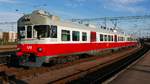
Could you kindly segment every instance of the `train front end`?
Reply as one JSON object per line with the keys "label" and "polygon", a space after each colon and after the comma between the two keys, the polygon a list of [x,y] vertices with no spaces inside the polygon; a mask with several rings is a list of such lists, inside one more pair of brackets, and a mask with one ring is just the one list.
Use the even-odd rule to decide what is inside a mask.
{"label": "train front end", "polygon": [[55,32],[55,29],[56,27],[49,25],[53,22],[50,20],[50,16],[45,11],[37,10],[39,11],[34,11],[33,13],[26,15],[25,15],[18,20],[18,37],[19,41],[18,42],[18,47],[17,45],[19,52],[18,50],[17,55],[19,58],[19,64],[25,66],[41,66],[43,62],[45,62],[48,56],[47,51],[47,47],[46,45],[50,43],[52,39],[48,37],[50,37],[50,32],[52,28],[53,27],[53,32]]}

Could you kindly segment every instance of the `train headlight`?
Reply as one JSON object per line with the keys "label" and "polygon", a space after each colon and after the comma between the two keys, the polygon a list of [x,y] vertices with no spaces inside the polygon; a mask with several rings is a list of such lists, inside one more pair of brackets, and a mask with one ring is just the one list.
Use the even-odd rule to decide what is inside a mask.
{"label": "train headlight", "polygon": [[42,52],[44,50],[41,48],[36,49],[39,51],[37,52]]}

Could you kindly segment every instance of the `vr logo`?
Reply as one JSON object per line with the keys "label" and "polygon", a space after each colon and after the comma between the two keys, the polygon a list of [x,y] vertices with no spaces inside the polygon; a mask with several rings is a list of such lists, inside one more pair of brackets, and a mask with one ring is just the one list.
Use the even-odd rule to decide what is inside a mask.
{"label": "vr logo", "polygon": [[32,46],[27,46],[27,49],[30,50],[32,49]]}

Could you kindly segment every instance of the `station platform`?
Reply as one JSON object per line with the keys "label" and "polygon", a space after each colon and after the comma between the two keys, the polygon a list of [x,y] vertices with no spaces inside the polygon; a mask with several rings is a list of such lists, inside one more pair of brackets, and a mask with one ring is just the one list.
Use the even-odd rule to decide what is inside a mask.
{"label": "station platform", "polygon": [[128,68],[118,75],[114,80],[109,83],[110,84],[150,84],[150,50],[142,57],[144,58],[139,59],[139,61],[131,66],[131,67]]}

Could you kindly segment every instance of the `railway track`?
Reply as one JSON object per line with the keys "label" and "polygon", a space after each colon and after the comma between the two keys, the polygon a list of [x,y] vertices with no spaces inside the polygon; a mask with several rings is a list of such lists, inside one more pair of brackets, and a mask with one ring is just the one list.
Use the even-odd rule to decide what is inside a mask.
{"label": "railway track", "polygon": [[16,50],[14,50],[10,51],[0,52],[0,64],[11,64],[9,63],[13,60],[11,59],[14,59],[15,56]]}
{"label": "railway track", "polygon": [[137,60],[137,59],[141,57],[148,51],[149,51],[150,47],[150,46],[146,45],[143,46],[145,47],[140,50],[132,54],[127,57],[116,62],[114,62],[111,64],[102,68],[101,68],[94,72],[88,74],[83,77],[79,78],[68,83],[69,84],[98,84],[102,83],[108,79],[112,77],[120,71],[127,67],[129,65],[133,62]]}
{"label": "railway track", "polygon": [[15,45],[2,45],[4,46],[0,46],[0,54],[6,54],[11,53],[15,51],[17,51],[17,46]]}
{"label": "railway track", "polygon": [[[1,76],[3,80],[3,81],[10,82],[8,83],[13,82],[15,84],[21,83],[25,84],[29,83],[31,84],[36,82],[33,81],[37,81],[38,78],[41,78],[40,75],[41,77],[41,74],[52,72],[54,72],[60,69],[62,69],[66,67],[66,68],[72,66],[77,65],[81,63],[96,59],[100,58],[96,56],[94,57],[88,58],[80,60],[74,61],[75,62],[71,62],[64,64],[60,64],[50,67],[46,67],[34,68],[18,67],[9,67],[5,66],[3,70],[1,70],[0,78]],[[63,77],[59,79],[51,80],[50,84],[51,83],[55,83],[56,81],[60,81],[67,78],[68,77],[69,79],[70,75],[69,74],[69,77],[67,76],[63,78]],[[91,68],[97,68],[97,66],[93,67]],[[43,83],[38,83],[41,84],[45,83],[45,82],[44,80]],[[72,76],[76,74],[72,74],[71,76]],[[103,66],[106,64],[102,64]],[[85,71],[83,70],[84,71],[79,71],[81,72]],[[108,65],[107,62],[106,65]],[[112,62],[114,62],[113,60]],[[72,83],[71,81],[70,83]],[[42,79],[41,80],[42,82]]]}
{"label": "railway track", "polygon": [[7,64],[10,59],[11,55],[0,55],[0,64],[2,65],[3,64]]}

